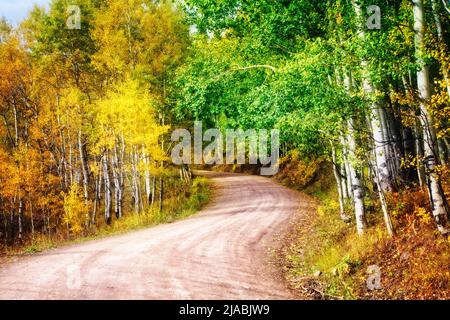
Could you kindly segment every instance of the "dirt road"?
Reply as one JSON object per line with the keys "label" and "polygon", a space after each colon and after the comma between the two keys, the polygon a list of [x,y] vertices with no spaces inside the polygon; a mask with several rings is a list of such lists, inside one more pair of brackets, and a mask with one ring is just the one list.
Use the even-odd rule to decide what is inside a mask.
{"label": "dirt road", "polygon": [[282,187],[263,177],[202,172],[211,178],[215,186],[215,197],[211,204],[195,216],[181,221],[126,234],[50,250],[43,253],[18,259],[0,267],[0,299],[290,299],[292,295],[269,262],[269,247],[274,244],[273,240],[288,225],[296,210],[304,202],[300,194]]}

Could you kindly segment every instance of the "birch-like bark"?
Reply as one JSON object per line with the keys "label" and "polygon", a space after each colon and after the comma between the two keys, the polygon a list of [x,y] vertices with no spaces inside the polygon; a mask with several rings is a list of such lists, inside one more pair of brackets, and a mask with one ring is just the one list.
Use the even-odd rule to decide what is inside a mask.
{"label": "birch-like bark", "polygon": [[443,194],[439,178],[435,170],[437,164],[436,155],[436,145],[437,139],[433,119],[427,108],[427,103],[429,103],[431,96],[431,92],[429,78],[429,70],[423,58],[425,53],[425,46],[424,42],[425,30],[425,17],[423,4],[423,0],[413,0],[414,24],[417,61],[420,67],[417,73],[417,82],[420,101],[420,108],[421,114],[420,119],[423,131],[425,161],[427,169],[426,173],[432,211],[432,213],[438,229],[441,233],[445,234],[450,232],[447,226],[447,220],[448,216],[446,200]]}
{"label": "birch-like bark", "polygon": [[152,181],[152,185],[151,202],[151,203],[152,208],[155,202],[156,186],[156,177],[153,177]]}
{"label": "birch-like bark", "polygon": [[[384,192],[383,192],[380,184],[380,180],[376,170],[373,170],[374,178],[375,182],[376,182],[381,206],[383,214],[384,221],[389,235],[392,236],[394,235],[394,230],[391,218],[389,214],[387,202]],[[374,165],[374,161],[372,160],[376,157],[372,157],[371,164],[372,162],[372,166]]]}
{"label": "birch-like bark", "polygon": [[35,229],[34,221],[33,206],[31,200],[29,200],[30,213],[31,227],[32,240],[34,241]]}
{"label": "birch-like bark", "polygon": [[159,179],[159,211],[162,212],[163,208],[164,189],[164,184],[162,176]]}
{"label": "birch-like bark", "polygon": [[111,158],[113,176],[114,186],[114,205],[115,215],[117,219],[121,218],[123,214],[122,212],[123,202],[123,186],[121,182],[120,175],[121,170],[122,172],[122,164],[119,155],[117,145],[115,145],[113,150],[114,150],[113,156]]}
{"label": "birch-like bark", "polygon": [[23,226],[22,222],[23,216],[23,201],[21,197],[19,199],[18,219],[19,231],[19,235],[18,237],[20,242],[22,242],[23,234]]}
{"label": "birch-like bark", "polygon": [[344,164],[345,174],[345,190],[346,198],[350,198],[351,199],[353,198],[352,187],[351,174],[350,169],[350,165],[348,157],[349,152],[348,151],[348,145],[345,136],[341,133],[339,137],[343,150],[342,151],[342,155]]}
{"label": "birch-like bark", "polygon": [[150,172],[148,167],[149,165],[149,161],[148,156],[145,150],[145,146],[142,146],[143,158],[145,169],[144,175],[145,185],[146,203],[149,205],[151,201],[151,179]]}
{"label": "birch-like bark", "polygon": [[99,171],[96,178],[95,179],[95,188],[94,201],[93,210],[91,218],[91,225],[95,226],[96,224],[96,219],[97,215],[98,205],[100,198],[100,188],[102,173],[101,175],[102,169],[100,163],[98,172]]}
{"label": "birch-like bark", "polygon": [[109,165],[108,155],[108,151],[105,151],[105,153],[103,159],[103,167],[104,183],[105,205],[105,220],[108,225],[111,224],[111,220],[112,202],[111,200],[112,196],[112,192]]}
{"label": "birch-like bark", "polygon": [[349,219],[345,213],[345,208],[344,193],[343,188],[345,188],[345,186],[343,186],[341,176],[340,169],[337,163],[337,159],[335,147],[333,141],[330,141],[331,149],[332,153],[333,171],[335,177],[337,188],[339,200],[340,210],[340,216],[341,220],[345,221],[345,222],[349,220]]}
{"label": "birch-like bark", "polygon": [[[86,152],[85,144],[84,144],[81,130],[79,130],[78,135],[78,140],[79,156],[81,161],[81,165],[83,180],[84,201],[86,206],[88,206],[89,198],[89,170],[87,157]],[[86,227],[88,227],[90,220],[90,214],[86,212],[86,220],[85,218]]]}
{"label": "birch-like bark", "polygon": [[349,158],[349,162],[350,175],[352,183],[351,189],[353,194],[353,201],[355,210],[355,214],[357,230],[358,234],[362,235],[367,228],[367,223],[365,214],[364,199],[365,195],[364,188],[360,172],[356,168],[356,164],[357,158],[356,153],[357,147],[354,130],[354,122],[352,118],[348,122],[348,133],[347,138],[348,144]]}
{"label": "birch-like bark", "polygon": [[[371,114],[370,121],[372,129],[372,136],[374,143],[374,147],[376,159],[376,169],[380,178],[380,184],[383,191],[388,192],[393,190],[392,175],[389,171],[386,149],[390,147],[386,138],[387,136],[384,115],[382,108],[383,108],[377,98],[373,98],[377,100],[371,103],[370,110]],[[364,92],[370,99],[375,93],[375,89],[369,78],[367,70],[368,68],[367,62],[363,58],[361,61],[361,66],[363,73],[363,80],[362,78]],[[363,16],[361,7],[357,1],[352,0],[353,6],[358,20],[361,21]],[[364,41],[365,39],[365,33],[360,25],[358,32],[359,37]]]}
{"label": "birch-like bark", "polygon": [[[350,176],[352,197],[355,211],[355,215],[357,230],[358,234],[362,235],[367,228],[367,222],[365,214],[364,198],[365,194],[362,176],[362,172],[357,171],[357,146],[354,127],[354,121],[352,117],[347,123],[347,136],[346,138],[348,146],[348,164]],[[344,72],[344,86],[349,95],[352,91],[352,85],[351,74]]]}

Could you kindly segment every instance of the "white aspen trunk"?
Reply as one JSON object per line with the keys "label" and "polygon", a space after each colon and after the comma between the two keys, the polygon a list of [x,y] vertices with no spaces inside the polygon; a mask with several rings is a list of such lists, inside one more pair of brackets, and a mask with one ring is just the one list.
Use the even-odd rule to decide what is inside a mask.
{"label": "white aspen trunk", "polygon": [[108,151],[105,151],[105,153],[103,159],[103,166],[104,182],[105,204],[105,220],[108,225],[111,223],[111,219],[112,203],[111,199],[112,197],[111,185],[110,176],[108,165],[109,165],[108,155]]}
{"label": "white aspen trunk", "polygon": [[91,225],[95,226],[96,224],[96,219],[98,207],[98,203],[100,198],[99,196],[100,192],[100,187],[102,174],[101,173],[102,171],[101,164],[99,164],[99,171],[97,176],[95,179],[95,189],[94,202],[92,215],[91,220]]}
{"label": "white aspen trunk", "polygon": [[122,217],[123,205],[123,199],[125,191],[124,192],[125,180],[124,166],[125,160],[125,141],[123,136],[122,134],[120,140],[121,144],[121,148],[118,157],[119,155],[119,183],[121,192],[120,193],[120,205],[121,215]]}
{"label": "white aspen trunk", "polygon": [[111,165],[113,178],[114,186],[114,212],[117,219],[121,218],[120,205],[120,186],[118,172],[118,168],[119,166],[117,156],[117,146],[114,146],[114,152],[111,158]]}
{"label": "white aspen trunk", "polygon": [[[89,172],[88,163],[85,150],[85,146],[83,141],[82,134],[81,130],[79,130],[78,135],[78,142],[79,154],[81,162],[81,166],[83,179],[83,181],[84,201],[86,206],[88,206],[89,200]],[[87,211],[85,220],[86,228],[88,228],[90,220],[90,215]]]}
{"label": "white aspen trunk", "polygon": [[333,141],[330,141],[332,154],[333,170],[336,182],[339,200],[340,210],[340,214],[341,220],[345,221],[345,222],[349,220],[349,219],[345,213],[345,205],[344,201],[343,188],[345,188],[342,183],[341,175],[339,165],[338,167],[337,160],[336,151],[334,146]]}
{"label": "white aspen trunk", "polygon": [[144,176],[145,184],[145,188],[146,198],[147,204],[150,204],[151,198],[151,178],[150,173],[148,167],[149,163],[148,158],[148,156],[145,150],[145,146],[143,144],[142,148],[143,156],[143,160],[145,168]]}
{"label": "white aspen trunk", "polygon": [[163,205],[164,189],[164,184],[162,176],[159,179],[159,210],[161,213],[163,209]]}
{"label": "white aspen trunk", "polygon": [[22,223],[23,215],[23,201],[21,197],[19,197],[19,204],[18,215],[19,233],[19,238],[20,242],[22,242],[23,232],[23,227]]}
{"label": "white aspen trunk", "polygon": [[14,120],[15,136],[15,140],[14,138],[15,146],[13,147],[17,148],[19,144],[19,135],[18,122],[18,118],[17,109],[15,105],[14,104],[13,110],[14,116]]}
{"label": "white aspen trunk", "polygon": [[83,178],[83,184],[84,198],[86,205],[89,197],[88,189],[89,187],[89,172],[88,165],[86,157],[84,144],[83,141],[81,129],[78,133],[78,141],[79,155],[81,162],[81,166]]}
{"label": "white aspen trunk", "polygon": [[446,206],[446,200],[441,187],[439,177],[435,172],[435,168],[437,163],[436,156],[436,141],[437,141],[433,118],[427,109],[427,104],[430,100],[431,96],[431,92],[429,78],[429,71],[423,58],[425,53],[425,46],[424,42],[425,30],[425,17],[423,5],[423,0],[413,0],[414,8],[414,22],[415,38],[417,61],[421,68],[417,73],[417,82],[420,99],[420,108],[421,114],[420,119],[423,131],[424,147],[424,153],[427,170],[427,180],[433,217],[437,225],[438,230],[444,234],[450,232],[447,226],[447,220],[448,214]]}
{"label": "white aspen trunk", "polygon": [[[361,174],[356,170],[357,154],[357,145],[355,135],[353,118],[347,121],[347,131],[348,155],[348,163],[350,175],[352,196],[355,212],[356,225],[358,234],[362,235],[367,228],[368,227],[365,212],[364,200],[365,194],[363,182]],[[347,92],[351,95],[352,87],[351,75],[344,72],[344,85]]]}
{"label": "white aspen trunk", "polygon": [[[392,236],[394,235],[394,230],[391,218],[389,214],[388,207],[385,195],[380,185],[380,180],[378,175],[377,174],[377,170],[373,170],[374,177],[375,183],[376,181],[379,196],[380,202],[382,208],[384,221],[389,235]],[[373,160],[371,162],[373,167],[375,165]],[[376,158],[372,157],[372,159]]]}
{"label": "white aspen trunk", "polygon": [[355,210],[355,214],[357,230],[358,234],[362,235],[367,228],[367,223],[365,215],[364,199],[365,195],[361,174],[357,171],[355,163],[357,159],[356,154],[357,146],[355,138],[354,130],[353,128],[354,124],[352,118],[348,122],[348,136],[347,136],[349,155],[350,164],[349,165],[350,173],[352,184],[351,188],[353,195],[353,201]]}
{"label": "white aspen trunk", "polygon": [[70,140],[70,135],[69,137],[69,162],[70,180],[70,184],[71,186],[74,182],[74,176],[73,159],[73,151],[72,142]]}
{"label": "white aspen trunk", "polygon": [[[345,137],[342,132],[339,132],[339,141],[341,145],[342,149],[342,158],[343,166],[342,168],[344,172],[340,175],[341,177],[342,193],[345,201],[350,198],[353,198],[353,194],[351,190],[352,184],[350,174],[350,169],[347,154],[348,156],[347,143]],[[336,84],[341,85],[339,86],[345,85],[342,83],[342,79],[337,70],[335,69]],[[332,86],[333,82],[329,75],[328,80]],[[348,90],[351,88],[349,86]]]}
{"label": "white aspen trunk", "polygon": [[[387,135],[386,132],[385,120],[383,116],[382,107],[377,100],[371,104],[370,109],[371,115],[370,120],[372,132],[372,137],[374,141],[374,149],[376,157],[376,169],[380,178],[380,183],[383,191],[388,192],[393,190],[392,179],[392,175],[389,171],[386,149],[390,146],[386,140]],[[362,78],[364,94],[370,98],[375,94],[375,89],[370,80],[367,70],[368,69],[367,62],[363,59],[361,62],[361,66],[363,73],[363,80]],[[362,21],[363,16],[361,7],[357,1],[352,0],[353,6],[358,20]],[[358,35],[363,41],[365,38],[365,34],[360,25],[358,31]]]}
{"label": "white aspen trunk", "polygon": [[349,174],[346,170],[346,168],[347,164],[344,164],[342,168],[343,170],[342,174],[340,175],[342,188],[343,195],[344,201],[345,203],[350,197],[349,192],[347,184],[347,181],[346,176],[347,178]]}
{"label": "white aspen trunk", "polygon": [[135,151],[133,151],[135,150],[131,151],[130,157],[132,162],[132,174],[133,190],[134,210],[137,215],[140,211],[140,204],[139,193],[138,176],[138,172],[136,160]]}
{"label": "white aspen trunk", "polygon": [[343,148],[343,157],[345,173],[345,178],[346,176],[345,183],[345,192],[347,195],[346,199],[347,198],[353,198],[353,195],[351,187],[352,184],[351,179],[350,169],[350,165],[348,157],[348,153],[347,142],[345,137],[341,132],[340,137],[340,142]]}
{"label": "white aspen trunk", "polygon": [[156,185],[156,177],[153,177],[152,180],[152,188],[151,203],[152,208],[155,202]]}
{"label": "white aspen trunk", "polygon": [[[61,129],[62,126],[60,116],[58,111],[56,119],[57,119],[58,128],[59,134],[61,141],[61,160],[62,168],[63,182],[64,188],[68,188],[68,176],[67,172],[68,170],[66,144],[66,140],[63,129]],[[57,95],[57,105],[59,111],[59,95]]]}
{"label": "white aspen trunk", "polygon": [[136,152],[135,154],[137,166],[137,180],[138,184],[137,185],[138,189],[139,205],[139,211],[141,212],[143,209],[144,208],[142,192],[142,187],[140,165],[141,157],[139,153],[138,147],[136,147]]}
{"label": "white aspen trunk", "polygon": [[31,200],[29,200],[30,212],[31,226],[32,240],[34,241],[35,230],[34,221],[33,206]]}

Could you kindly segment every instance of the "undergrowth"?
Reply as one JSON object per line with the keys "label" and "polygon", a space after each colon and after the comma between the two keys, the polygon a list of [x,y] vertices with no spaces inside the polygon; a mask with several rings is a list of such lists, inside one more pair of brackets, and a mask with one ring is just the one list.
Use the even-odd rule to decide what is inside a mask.
{"label": "undergrowth", "polygon": [[168,223],[185,218],[195,213],[205,205],[209,201],[211,194],[211,186],[209,181],[203,177],[196,177],[192,182],[187,191],[182,193],[168,193],[170,197],[164,200],[163,210],[160,212],[157,204],[153,207],[142,213],[138,214],[131,213],[124,215],[121,219],[113,220],[112,224],[108,225],[101,223],[89,235],[72,236],[69,238],[63,234],[54,234],[50,236],[43,234],[37,234],[33,239],[29,239],[23,246],[11,248],[5,252],[6,255],[29,254],[35,253],[69,243],[76,243],[122,233],[164,223]]}
{"label": "undergrowth", "polygon": [[[390,238],[385,231],[380,207],[377,198],[366,197],[367,216],[370,226],[363,236],[357,235],[354,220],[347,223],[340,220],[337,190],[331,181],[321,181],[320,186],[306,185],[303,189],[314,195],[320,202],[316,212],[312,212],[306,217],[302,216],[298,223],[294,226],[290,239],[282,254],[284,262],[285,275],[292,288],[304,297],[316,299],[450,299],[450,248],[449,241],[438,234],[429,210],[426,193],[416,186],[389,196],[389,208],[397,234]],[[380,285],[374,286],[374,267],[379,270]],[[329,170],[329,175],[324,174],[321,179],[333,176]],[[289,176],[287,169],[282,175]],[[299,168],[291,163],[290,168]],[[351,207],[346,210],[351,214]],[[329,186],[323,189],[323,185]]]}

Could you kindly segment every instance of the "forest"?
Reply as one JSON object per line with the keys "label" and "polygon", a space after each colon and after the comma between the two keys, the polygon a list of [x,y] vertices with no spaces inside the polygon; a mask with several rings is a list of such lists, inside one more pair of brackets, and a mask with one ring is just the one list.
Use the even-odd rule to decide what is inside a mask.
{"label": "forest", "polygon": [[[337,216],[361,238],[376,224],[388,237],[397,237],[416,220],[429,226],[426,232],[439,241],[450,235],[450,3],[445,0],[262,0],[254,1],[232,0],[52,0],[48,9],[36,6],[16,28],[5,19],[0,20],[0,234],[3,248],[18,246],[38,235],[67,237],[90,234],[127,216],[160,211],[171,198],[190,193],[192,187],[191,168],[172,164],[170,160],[171,131],[178,128],[192,129],[195,121],[202,121],[205,127],[228,129],[280,129],[281,167],[294,158],[305,164],[294,175],[314,179],[324,171],[333,177],[333,198],[338,204]],[[78,26],[69,25],[77,12],[81,18]],[[79,11],[67,10],[74,5]]]}

